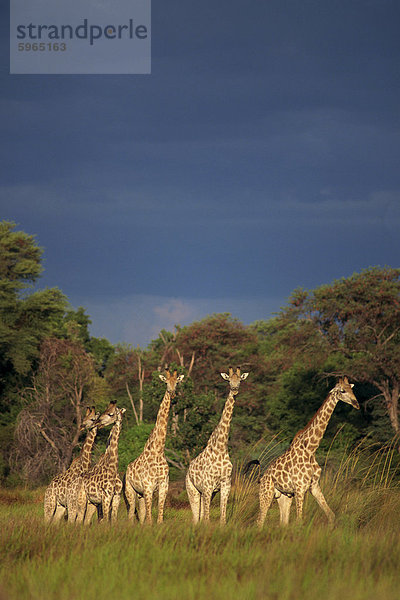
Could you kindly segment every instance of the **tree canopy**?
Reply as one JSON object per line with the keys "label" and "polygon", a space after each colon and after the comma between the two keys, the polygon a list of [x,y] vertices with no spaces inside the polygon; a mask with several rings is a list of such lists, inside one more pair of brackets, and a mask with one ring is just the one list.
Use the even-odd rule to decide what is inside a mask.
{"label": "tree canopy", "polygon": [[7,222],[0,222],[0,380],[4,385],[8,377],[14,374],[25,375],[29,373],[34,361],[38,357],[40,342],[45,337],[57,331],[67,306],[67,299],[58,289],[54,288],[28,293],[28,289],[32,288],[42,271],[41,259],[42,249],[37,246],[34,237],[19,231],[14,231],[15,224]]}
{"label": "tree canopy", "polygon": [[307,341],[309,345],[308,353],[336,354],[341,363],[340,369],[358,381],[371,383],[378,390],[382,397],[395,434],[399,433],[398,403],[400,392],[400,269],[372,267],[350,277],[337,280],[331,284],[322,286],[311,292],[296,290],[290,298],[288,308],[282,312],[282,319],[290,319],[304,331],[311,325],[310,336]]}

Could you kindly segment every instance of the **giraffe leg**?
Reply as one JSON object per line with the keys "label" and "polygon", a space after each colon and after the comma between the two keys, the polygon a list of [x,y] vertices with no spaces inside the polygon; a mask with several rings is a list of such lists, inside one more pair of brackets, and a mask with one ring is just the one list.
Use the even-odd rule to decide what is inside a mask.
{"label": "giraffe leg", "polygon": [[75,523],[83,523],[87,507],[87,497],[83,481],[79,485],[77,490],[76,511],[77,512],[76,517]]}
{"label": "giraffe leg", "polygon": [[116,522],[121,498],[121,494],[119,493],[115,493],[112,499],[111,508],[111,522]]}
{"label": "giraffe leg", "polygon": [[263,476],[260,481],[259,499],[260,507],[260,513],[257,522],[258,527],[262,528],[268,511],[274,497],[274,486],[271,477],[267,477]]}
{"label": "giraffe leg", "polygon": [[54,515],[53,516],[53,523],[57,523],[65,516],[66,512],[66,508],[60,504],[57,503]]}
{"label": "giraffe leg", "polygon": [[146,490],[145,490],[143,495],[144,499],[145,509],[145,522],[148,524],[152,524],[152,509],[153,491],[152,489],[148,489]]}
{"label": "giraffe leg", "polygon": [[132,521],[135,517],[136,493],[127,476],[126,476],[125,480],[124,491],[124,496],[127,507],[128,513],[128,518]]}
{"label": "giraffe leg", "polygon": [[313,481],[311,487],[311,492],[314,497],[317,501],[319,505],[325,513],[327,517],[330,524],[334,524],[333,523],[335,519],[335,515],[328,505],[326,501],[319,485],[319,481]]}
{"label": "giraffe leg", "polygon": [[76,524],[82,524],[84,520],[87,506],[86,505],[86,499],[84,504],[80,504],[77,509],[77,513],[75,521]]}
{"label": "giraffe leg", "polygon": [[290,512],[291,504],[292,506],[293,497],[288,497],[282,494],[277,500],[280,512],[280,525],[284,526],[288,525],[289,521]]}
{"label": "giraffe leg", "polygon": [[190,504],[193,516],[193,524],[197,524],[200,519],[200,511],[201,497],[200,493],[194,485],[191,480],[188,473],[186,476],[186,489]]}
{"label": "giraffe leg", "polygon": [[168,479],[167,479],[162,482],[159,485],[158,511],[158,514],[157,523],[162,523],[163,519],[164,507],[168,490],[168,486],[169,482]]}
{"label": "giraffe leg", "polygon": [[68,523],[73,523],[76,521],[77,515],[77,505],[76,498],[70,497],[67,500]]}
{"label": "giraffe leg", "polygon": [[204,517],[204,498],[203,494],[200,493],[200,503],[199,514],[199,518],[200,522],[203,521]]}
{"label": "giraffe leg", "polygon": [[201,505],[202,503],[200,520],[202,520],[205,522],[209,522],[210,508],[211,501],[212,497],[212,492],[207,490],[207,491],[203,492],[201,499]]}
{"label": "giraffe leg", "polygon": [[231,483],[230,478],[221,482],[220,497],[220,522],[223,526],[226,522],[226,512],[227,504],[231,487]]}
{"label": "giraffe leg", "polygon": [[140,524],[143,524],[145,520],[146,514],[146,509],[145,500],[143,496],[141,496],[137,495],[138,505],[138,515]]}
{"label": "giraffe leg", "polygon": [[103,495],[102,502],[102,509],[103,517],[101,520],[105,522],[110,522],[112,496],[110,493],[106,493]]}
{"label": "giraffe leg", "polygon": [[122,480],[118,476],[116,479],[112,497],[111,506],[110,518],[111,522],[115,522],[117,518],[121,497],[123,486]]}
{"label": "giraffe leg", "polygon": [[49,523],[52,519],[55,512],[57,503],[55,495],[53,490],[50,485],[46,490],[44,500],[44,518],[46,523]]}
{"label": "giraffe leg", "polygon": [[78,508],[78,490],[81,484],[81,480],[79,478],[78,481],[74,482],[72,486],[67,490],[66,496],[66,500],[68,519],[68,523],[73,523],[76,521]]}
{"label": "giraffe leg", "polygon": [[298,522],[301,522],[303,517],[303,508],[304,502],[305,490],[301,489],[296,489],[295,498],[296,507],[297,519]]}
{"label": "giraffe leg", "polygon": [[96,505],[93,504],[89,502],[87,503],[86,512],[84,518],[84,525],[90,525],[90,523],[94,514],[96,511]]}

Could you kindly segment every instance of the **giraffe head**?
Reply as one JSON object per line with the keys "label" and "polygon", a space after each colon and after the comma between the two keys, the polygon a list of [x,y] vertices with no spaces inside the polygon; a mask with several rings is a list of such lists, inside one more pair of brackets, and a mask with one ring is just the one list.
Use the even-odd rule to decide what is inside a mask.
{"label": "giraffe head", "polygon": [[249,373],[241,373],[238,366],[235,372],[231,366],[229,369],[229,374],[225,373],[221,373],[221,375],[225,380],[229,381],[230,388],[231,392],[235,395],[237,394],[239,390],[240,382],[248,377]]}
{"label": "giraffe head", "polygon": [[184,375],[177,375],[177,369],[171,374],[167,367],[165,370],[165,375],[159,374],[160,379],[167,384],[167,391],[169,392],[171,399],[175,397],[177,384],[184,379]]}
{"label": "giraffe head", "polygon": [[116,405],[116,401],[111,401],[105,411],[101,414],[97,420],[97,424],[98,428],[107,427],[105,426],[111,425],[118,421],[121,422],[123,414],[125,413],[126,409],[124,408],[119,409]]}
{"label": "giraffe head", "polygon": [[83,417],[80,429],[80,433],[81,432],[86,429],[88,430],[93,428],[96,424],[97,420],[99,417],[99,413],[95,413],[95,408],[96,407],[92,406],[86,408],[86,412],[84,417]]}
{"label": "giraffe head", "polygon": [[359,404],[354,394],[352,389],[354,384],[349,383],[348,378],[344,377],[339,379],[336,385],[331,392],[335,392],[335,394],[338,399],[351,405],[358,410],[360,408]]}

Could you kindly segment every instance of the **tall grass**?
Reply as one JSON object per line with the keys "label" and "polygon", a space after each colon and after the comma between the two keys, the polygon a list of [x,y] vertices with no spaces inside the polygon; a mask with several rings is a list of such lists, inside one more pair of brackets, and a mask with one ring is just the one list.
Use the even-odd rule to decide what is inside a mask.
{"label": "tall grass", "polygon": [[201,600],[206,599],[265,600],[338,600],[398,600],[400,587],[400,536],[399,531],[400,493],[390,447],[378,453],[365,442],[359,448],[335,458],[327,457],[322,486],[327,500],[338,516],[334,528],[326,526],[325,516],[311,497],[306,503],[303,526],[294,522],[286,529],[280,529],[277,508],[270,509],[264,529],[260,531],[254,526],[258,505],[257,483],[244,477],[239,468],[234,479],[226,528],[219,527],[217,499],[213,501],[212,522],[207,526],[192,527],[190,509],[167,508],[163,526],[142,527],[128,523],[125,509],[121,506],[118,522],[112,528],[107,524],[94,525],[85,529],[62,524],[58,527],[44,526],[42,514],[42,491],[26,494],[19,492],[0,495],[0,596],[12,600],[97,600],[108,599]]}

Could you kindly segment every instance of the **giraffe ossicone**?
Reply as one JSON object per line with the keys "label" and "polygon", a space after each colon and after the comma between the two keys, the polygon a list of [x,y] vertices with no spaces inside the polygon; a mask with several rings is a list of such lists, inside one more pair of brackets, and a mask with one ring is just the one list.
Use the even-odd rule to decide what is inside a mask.
{"label": "giraffe ossicone", "polygon": [[353,384],[349,383],[348,377],[339,378],[336,385],[329,393],[325,401],[303,430],[296,434],[288,450],[269,465],[260,480],[259,500],[260,504],[260,511],[258,519],[258,526],[262,528],[268,510],[274,498],[278,501],[281,525],[287,525],[289,521],[290,509],[294,497],[295,500],[298,521],[302,519],[304,497],[306,492],[310,491],[327,517],[329,522],[333,523],[335,515],[328,505],[321,490],[319,483],[321,469],[316,460],[315,455],[337,402],[342,401],[351,405],[359,410],[359,404],[352,390]]}
{"label": "giraffe ossicone", "polygon": [[222,377],[229,382],[230,390],[219,423],[211,435],[205,449],[190,463],[186,477],[186,488],[193,516],[193,523],[197,524],[200,520],[209,521],[210,505],[212,497],[216,492],[220,491],[220,524],[226,524],[226,508],[231,486],[232,464],[229,457],[228,446],[228,439],[235,400],[241,381],[245,380],[249,373],[241,373],[239,366],[234,370],[231,366],[228,373],[221,373]]}

